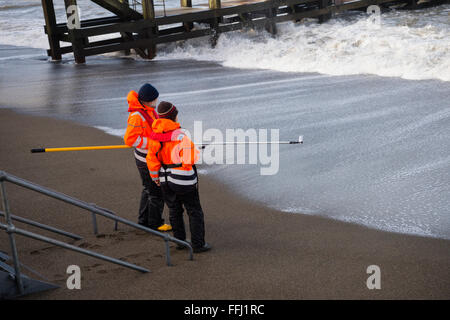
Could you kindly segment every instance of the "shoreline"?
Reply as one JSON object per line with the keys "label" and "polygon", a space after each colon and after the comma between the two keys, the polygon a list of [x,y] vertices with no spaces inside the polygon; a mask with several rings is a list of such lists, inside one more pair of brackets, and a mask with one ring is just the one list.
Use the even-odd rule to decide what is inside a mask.
{"label": "shoreline", "polygon": [[[165,262],[163,241],[121,225],[115,233],[109,220],[98,219],[101,236],[96,238],[92,233],[90,214],[30,192],[6,184],[12,213],[80,234],[85,239],[70,243],[150,268],[151,274],[142,274],[72,252],[16,236],[21,261],[63,287],[55,290],[29,296],[30,299],[427,299],[450,299],[450,240],[389,232],[325,217],[278,211],[246,199],[209,176],[200,175],[200,195],[205,214],[206,240],[214,246],[210,253],[195,255],[193,262],[187,260],[187,253],[170,248],[174,267],[166,267]],[[140,182],[131,151],[116,150],[73,152],[50,154],[30,154],[29,149],[46,145],[58,146],[92,144],[118,144],[121,139],[94,128],[44,116],[33,116],[1,108],[0,113],[1,125],[0,169],[28,180],[112,210],[123,217],[135,222],[140,194]],[[82,290],[72,291],[65,288],[65,268],[72,263],[80,265],[83,277]],[[367,277],[366,268],[374,264],[380,266],[382,274],[382,290],[369,290],[366,286]],[[9,244],[5,232],[0,232],[1,250],[9,252]],[[19,134],[13,134],[18,127],[22,128]]]}
{"label": "shoreline", "polygon": [[[232,186],[230,186],[209,174],[201,174],[200,172],[199,176],[210,179],[215,184],[219,185],[231,196],[238,199],[243,202],[251,203],[257,207],[275,211],[283,214],[292,215],[311,216],[322,219],[334,221],[361,227],[371,230],[384,232],[402,235],[450,241],[450,239],[436,235],[431,235],[415,233],[410,233],[379,228],[352,221],[348,221],[330,216],[315,214],[309,214],[298,211],[288,211],[271,206],[257,200],[252,199],[232,190]],[[91,126],[61,118],[51,117],[40,114],[35,114],[21,110],[15,110],[12,108],[4,107],[0,106],[0,112],[3,110],[11,111],[20,115],[34,117],[40,117],[53,119],[59,121],[63,121],[84,127],[95,129],[111,137],[120,140],[116,144],[123,144],[122,137],[106,131],[106,129],[111,130],[121,130],[112,128],[99,126]]]}

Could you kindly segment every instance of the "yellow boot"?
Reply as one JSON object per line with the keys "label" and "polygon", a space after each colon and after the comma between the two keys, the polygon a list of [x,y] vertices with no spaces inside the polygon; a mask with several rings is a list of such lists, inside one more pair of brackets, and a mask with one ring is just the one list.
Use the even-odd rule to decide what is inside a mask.
{"label": "yellow boot", "polygon": [[158,226],[158,231],[165,232],[171,231],[172,229],[171,225],[165,224],[161,225],[159,228]]}

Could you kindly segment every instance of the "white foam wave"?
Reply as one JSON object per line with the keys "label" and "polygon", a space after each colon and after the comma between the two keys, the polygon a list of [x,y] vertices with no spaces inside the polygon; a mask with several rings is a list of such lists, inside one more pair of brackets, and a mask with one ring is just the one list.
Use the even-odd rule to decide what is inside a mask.
{"label": "white foam wave", "polygon": [[409,79],[438,79],[450,82],[450,5],[444,5],[439,7],[416,11],[389,12],[381,16],[381,25],[374,24],[363,14],[348,14],[343,17],[338,17],[320,25],[313,20],[297,24],[290,22],[278,25],[278,35],[274,38],[264,32],[238,32],[222,34],[215,49],[210,47],[206,39],[193,39],[181,45],[169,45],[159,55],[159,59],[193,59],[219,62],[228,67],[269,69],[286,72],[316,72],[333,75],[371,74]]}
{"label": "white foam wave", "polygon": [[[7,0],[0,0],[0,44],[29,47],[43,49],[48,49],[48,40],[47,36],[44,32],[44,28],[45,22],[40,0],[29,0],[25,1]],[[87,19],[105,16],[110,16],[112,15],[99,6],[92,2],[87,0],[79,0],[77,3],[80,9],[82,19]],[[54,1],[55,13],[58,23],[67,21],[64,4],[64,1]]]}
{"label": "white foam wave", "polygon": [[[414,11],[392,11],[381,15],[381,25],[371,23],[365,14],[346,13],[323,24],[318,24],[315,19],[307,20],[297,24],[292,22],[278,24],[278,37],[272,37],[265,32],[243,31],[221,34],[217,47],[212,49],[207,38],[196,39],[160,47],[157,59],[193,59],[219,62],[228,67],[267,69],[285,72],[315,72],[332,75],[371,74],[409,79],[438,79],[450,82],[450,5],[443,5],[438,7]],[[4,44],[48,49],[48,41],[43,29],[44,20],[38,0],[30,0],[22,7],[0,10],[0,43]],[[79,0],[82,15],[85,19],[109,14],[105,10],[86,0]],[[59,23],[65,20],[64,3],[55,2],[56,10]],[[0,5],[9,7],[13,2],[0,0]],[[169,0],[168,7],[175,6],[178,2]]]}

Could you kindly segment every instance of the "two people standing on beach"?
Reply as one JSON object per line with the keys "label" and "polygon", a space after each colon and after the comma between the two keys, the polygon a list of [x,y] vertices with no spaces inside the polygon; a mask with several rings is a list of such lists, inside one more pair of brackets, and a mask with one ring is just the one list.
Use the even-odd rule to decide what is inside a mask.
{"label": "two people standing on beach", "polygon": [[151,180],[149,171],[147,166],[146,159],[150,139],[154,138],[163,141],[171,141],[171,133],[163,135],[155,135],[152,130],[151,126],[153,122],[157,117],[155,109],[159,93],[154,87],[149,84],[145,84],[138,92],[132,91],[128,93],[127,99],[129,107],[128,112],[129,112],[127,128],[124,138],[124,142],[129,146],[134,147],[134,154],[136,165],[142,181],[143,187],[140,203],[138,221],[139,224],[155,230],[164,231],[169,231],[172,229],[170,225],[164,224],[162,216],[164,205],[163,197],[160,187]]}
{"label": "two people standing on beach", "polygon": [[[195,253],[208,251],[212,248],[205,240],[204,214],[199,200],[197,171],[195,166],[199,153],[192,141],[184,134],[178,122],[178,110],[172,103],[163,101],[155,108],[159,94],[157,90],[149,84],[144,84],[137,95],[134,91],[129,92],[128,99],[130,107],[127,132],[124,139],[125,143],[136,148],[135,152],[136,162],[143,181],[144,187],[139,214],[139,223],[145,222],[144,213],[147,209],[147,220],[148,226],[154,228],[156,222],[162,223],[162,209],[165,201],[169,209],[169,219],[172,226],[164,227],[168,232],[173,226],[174,237],[181,240],[186,241],[186,234],[183,216],[183,205],[188,213],[192,247]],[[135,104],[130,104],[130,94],[133,102],[134,96],[143,108],[137,108]],[[147,208],[144,203],[144,193],[147,189],[149,195]],[[141,140],[134,137],[141,128]],[[142,160],[146,160],[146,169],[143,168]],[[178,246],[177,250],[185,247]],[[146,185],[152,185],[148,189]],[[162,199],[158,198],[162,193]],[[143,118],[138,118],[139,114]]]}

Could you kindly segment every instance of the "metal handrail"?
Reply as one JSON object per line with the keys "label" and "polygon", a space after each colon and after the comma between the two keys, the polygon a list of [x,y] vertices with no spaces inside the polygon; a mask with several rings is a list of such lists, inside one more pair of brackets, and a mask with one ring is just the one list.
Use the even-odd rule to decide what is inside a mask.
{"label": "metal handrail", "polygon": [[[82,237],[76,234],[70,233],[63,230],[58,229],[41,223],[28,219],[11,214],[10,215],[11,220],[13,220],[26,224],[42,229],[48,231],[65,236],[66,236],[75,240],[80,240],[83,238]],[[6,217],[6,216],[5,212],[1,211],[0,212],[0,216]]]}
{"label": "metal handrail", "polygon": [[[96,214],[103,216],[116,222],[120,222],[132,227],[160,237],[164,239],[166,250],[166,261],[168,266],[172,266],[170,257],[169,242],[173,242],[189,249],[189,259],[193,261],[193,250],[191,246],[188,242],[177,239],[169,235],[143,226],[120,217],[110,211],[61,193],[41,186],[26,180],[17,177],[0,170],[0,192],[3,199],[4,215],[6,219],[6,224],[0,223],[0,228],[6,231],[9,236],[14,264],[16,282],[19,292],[23,293],[23,285],[21,280],[17,250],[14,237],[14,233],[56,245],[64,248],[91,256],[143,272],[150,272],[147,269],[116,259],[74,246],[69,244],[15,227],[12,222],[13,219],[19,221],[16,216],[11,216],[5,188],[4,182],[9,182],[22,187],[26,188],[84,209],[92,213],[94,218]],[[44,225],[39,226],[39,223],[32,221],[34,226],[51,231],[62,231],[55,228],[55,230],[50,230]],[[96,222],[93,227],[96,231]]]}
{"label": "metal handrail", "polygon": [[145,273],[150,271],[148,269],[117,259],[102,255],[70,244],[50,238],[31,232],[27,231],[23,229],[1,223],[0,224],[0,229],[4,230],[8,233],[14,233],[28,237],[37,240],[45,242],[68,249],[74,251],[88,255],[93,257],[107,261],[127,267],[135,270],[140,271]]}

